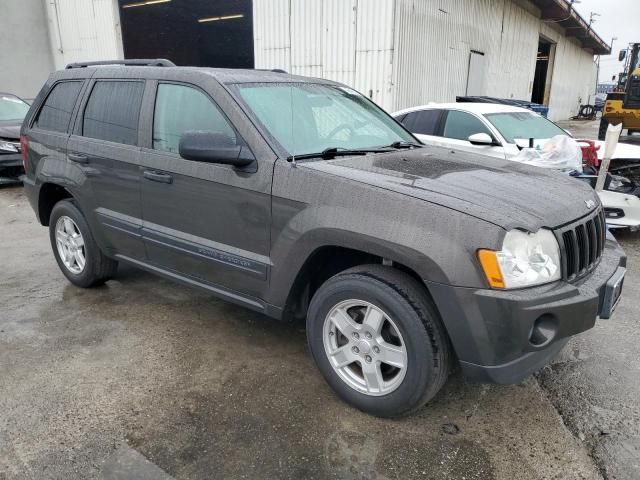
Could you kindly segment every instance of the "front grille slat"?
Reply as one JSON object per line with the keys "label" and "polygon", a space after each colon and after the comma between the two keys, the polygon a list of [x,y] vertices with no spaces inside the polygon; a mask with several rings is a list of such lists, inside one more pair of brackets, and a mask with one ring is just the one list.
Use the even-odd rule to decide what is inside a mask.
{"label": "front grille slat", "polygon": [[593,220],[589,220],[586,224],[587,235],[589,242],[589,260],[588,264],[591,265],[594,263],[597,257],[597,237],[594,222]]}
{"label": "front grille slat", "polygon": [[563,265],[565,269],[564,278],[568,280],[573,280],[580,277],[592,269],[596,265],[600,258],[604,249],[606,230],[602,209],[587,219],[581,220],[560,230],[557,237],[562,241],[563,253]]}
{"label": "front grille slat", "polygon": [[578,271],[579,267],[578,249],[576,237],[574,229],[564,233],[563,236],[565,248],[565,252],[567,264],[567,277],[570,278],[576,275]]}
{"label": "front grille slat", "polygon": [[575,230],[577,239],[578,247],[578,252],[579,262],[578,273],[581,273],[587,267],[588,263],[588,243],[587,238],[583,224],[577,226]]}
{"label": "front grille slat", "polygon": [[596,249],[597,253],[596,256],[600,255],[602,251],[602,230],[603,226],[602,226],[600,217],[599,215],[595,217],[594,222],[596,238],[596,244],[597,248]]}

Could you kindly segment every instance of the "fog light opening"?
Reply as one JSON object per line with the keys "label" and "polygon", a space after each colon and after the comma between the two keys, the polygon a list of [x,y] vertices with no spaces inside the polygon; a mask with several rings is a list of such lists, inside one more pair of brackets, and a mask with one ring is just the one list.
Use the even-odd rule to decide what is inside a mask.
{"label": "fog light opening", "polygon": [[550,343],[554,338],[556,336],[557,330],[556,320],[554,316],[549,314],[543,314],[535,320],[533,327],[530,334],[529,340],[531,344],[536,347],[542,347]]}

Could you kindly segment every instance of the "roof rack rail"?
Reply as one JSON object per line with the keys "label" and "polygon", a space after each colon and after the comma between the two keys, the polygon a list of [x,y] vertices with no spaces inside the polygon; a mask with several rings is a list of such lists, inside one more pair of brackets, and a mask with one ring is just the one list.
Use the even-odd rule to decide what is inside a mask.
{"label": "roof rack rail", "polygon": [[271,72],[278,73],[287,74],[289,73],[285,70],[279,68],[275,68],[271,69],[267,68],[261,69],[263,68],[254,68],[254,70],[259,71]]}
{"label": "roof rack rail", "polygon": [[177,66],[171,61],[166,59],[130,59],[128,60],[117,60],[97,61],[83,62],[71,63],[66,66],[65,69],[83,68],[95,66],[120,65],[129,66],[146,66],[169,67],[173,67]]}

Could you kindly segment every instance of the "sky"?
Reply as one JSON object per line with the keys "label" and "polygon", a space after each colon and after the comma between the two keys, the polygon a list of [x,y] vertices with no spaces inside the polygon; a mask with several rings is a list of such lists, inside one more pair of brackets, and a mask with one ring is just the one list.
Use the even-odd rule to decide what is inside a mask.
{"label": "sky", "polygon": [[640,42],[640,0],[581,0],[579,4],[576,0],[574,7],[587,22],[591,12],[599,13],[593,24],[593,29],[606,43],[610,44],[612,37],[619,37],[614,42],[611,56],[601,56],[599,82],[611,81],[611,76],[620,74],[625,64],[617,61],[617,57],[619,50],[626,47],[630,42]]}

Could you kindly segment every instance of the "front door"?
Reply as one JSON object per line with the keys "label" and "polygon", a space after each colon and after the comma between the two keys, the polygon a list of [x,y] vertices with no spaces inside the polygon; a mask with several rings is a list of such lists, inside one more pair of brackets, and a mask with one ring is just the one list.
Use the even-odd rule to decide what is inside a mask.
{"label": "front door", "polygon": [[138,145],[138,124],[145,83],[140,80],[95,80],[90,85],[88,98],[81,107],[75,127],[68,143],[68,158],[83,172],[83,192],[90,192],[82,202],[90,211],[85,213],[99,244],[112,255],[119,255],[140,260],[145,258],[144,246],[140,235],[142,219],[139,164],[140,160],[140,149]]}
{"label": "front door", "polygon": [[259,298],[267,281],[270,241],[270,196],[273,165],[262,165],[258,158],[258,170],[254,173],[241,172],[228,165],[186,160],[179,156],[179,140],[185,131],[207,131],[226,137],[237,144],[247,145],[211,97],[195,86],[179,83],[159,82],[154,100],[151,148],[142,148],[143,235],[149,262],[166,272],[174,272],[184,278],[225,290],[232,297],[235,290]]}

